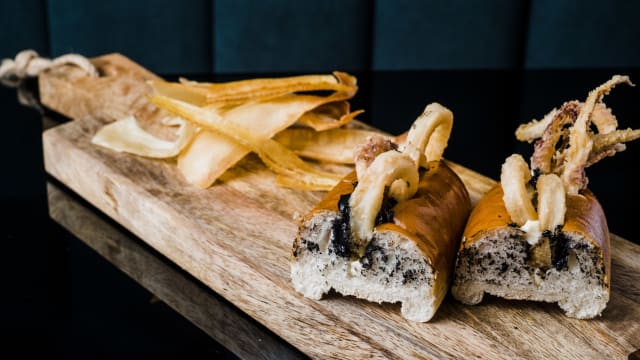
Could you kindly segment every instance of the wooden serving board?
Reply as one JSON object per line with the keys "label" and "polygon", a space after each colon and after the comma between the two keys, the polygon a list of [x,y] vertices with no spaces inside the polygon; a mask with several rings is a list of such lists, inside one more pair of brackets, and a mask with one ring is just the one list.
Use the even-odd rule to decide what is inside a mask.
{"label": "wooden serving board", "polygon": [[[413,323],[403,319],[396,304],[375,304],[349,297],[331,295],[321,301],[308,300],[294,291],[290,284],[289,263],[292,242],[296,233],[295,214],[305,214],[324,194],[278,188],[273,174],[265,168],[255,156],[247,156],[211,188],[204,190],[185,183],[172,161],[159,161],[118,153],[92,145],[89,140],[104,123],[128,111],[150,119],[159,115],[144,100],[147,89],[143,79],[154,76],[118,54],[93,59],[105,76],[99,79],[87,79],[69,68],[59,68],[40,76],[43,104],[80,119],[45,131],[43,138],[46,171],[255,319],[313,358],[520,358],[625,358],[640,348],[640,246],[612,234],[612,291],[610,303],[600,318],[593,320],[570,319],[554,304],[504,300],[487,296],[479,306],[464,306],[448,296],[430,323]],[[452,164],[476,202],[496,182],[465,168]],[[111,87],[115,87],[120,97],[109,97]],[[117,72],[107,74],[104,67],[119,68]]]}

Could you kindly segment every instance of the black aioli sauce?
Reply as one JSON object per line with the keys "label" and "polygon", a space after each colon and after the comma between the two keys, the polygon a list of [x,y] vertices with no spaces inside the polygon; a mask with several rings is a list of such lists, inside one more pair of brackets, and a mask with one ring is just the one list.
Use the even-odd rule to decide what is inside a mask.
{"label": "black aioli sauce", "polygon": [[[354,248],[350,223],[350,209],[349,202],[351,194],[345,194],[340,196],[338,204],[339,216],[334,220],[332,230],[332,237],[333,249],[338,256],[345,257],[349,257],[357,251]],[[392,222],[394,217],[393,209],[397,203],[395,199],[384,197],[381,208],[375,219],[375,226]]]}

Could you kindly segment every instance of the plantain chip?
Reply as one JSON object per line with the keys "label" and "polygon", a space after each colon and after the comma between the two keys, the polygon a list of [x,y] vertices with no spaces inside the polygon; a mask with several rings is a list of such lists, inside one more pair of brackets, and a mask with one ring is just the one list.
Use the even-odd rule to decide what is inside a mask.
{"label": "plantain chip", "polygon": [[346,101],[339,101],[322,105],[313,110],[306,113],[298,120],[298,123],[309,127],[317,131],[326,131],[326,130],[338,128],[347,124],[357,116],[364,112],[364,110],[359,110],[354,112],[350,112],[350,104]]}
{"label": "plantain chip", "polygon": [[358,145],[363,143],[371,136],[382,136],[392,141],[394,137],[385,136],[378,132],[366,130],[352,129],[335,129],[319,132],[312,129],[304,128],[289,128],[277,134],[274,139],[302,157],[327,162],[343,164],[354,164],[354,148]]}
{"label": "plantain chip", "polygon": [[[279,183],[305,189],[328,189],[342,176],[329,172],[317,170],[303,161],[293,152],[270,138],[296,123],[302,124],[318,131],[328,131],[347,124],[363,111],[351,111],[347,101],[357,92],[356,78],[343,72],[335,72],[331,75],[308,75],[279,78],[254,79],[219,83],[200,83],[181,78],[177,84],[155,79],[149,83],[154,92],[151,102],[185,118],[188,122],[179,123],[178,136],[174,142],[159,139],[141,129],[133,118],[105,127],[96,137],[95,143],[116,150],[151,157],[177,157],[177,166],[189,182],[204,188],[209,186],[227,170],[252,151],[256,152],[267,166],[279,174]],[[327,134],[315,139],[329,146],[319,150],[320,144],[312,144],[308,149],[300,148],[300,153],[316,159],[341,163],[353,162],[346,148],[355,135],[339,135],[338,139],[345,140],[345,144],[327,144]],[[331,155],[330,148],[340,153]]]}
{"label": "plantain chip", "polygon": [[161,80],[156,80],[154,81],[148,81],[149,85],[153,88],[155,94],[157,94],[173,98],[193,104],[193,105],[202,106],[206,105],[207,101],[207,95],[208,93],[206,89],[195,86],[173,83],[168,82]]}
{"label": "plantain chip", "polygon": [[[279,132],[294,124],[304,114],[324,104],[344,100],[350,96],[349,92],[336,92],[328,96],[290,94],[271,99],[252,101],[236,106],[207,105],[205,109],[222,117],[225,121],[250,129],[252,133],[259,137],[270,138]],[[248,154],[250,150],[216,132],[205,135],[206,130],[194,139],[194,146],[189,147],[178,159],[178,166],[190,181],[201,187],[208,187],[228,169]],[[210,144],[215,151],[207,152],[205,143]],[[190,166],[197,163],[199,166]],[[217,141],[219,145],[213,144]]]}
{"label": "plantain chip", "polygon": [[[158,94],[168,96],[200,106],[206,104],[217,106],[233,105],[255,100],[272,98],[294,93],[320,91],[334,91],[349,94],[349,98],[353,96],[357,90],[355,77],[341,72],[334,72],[334,75],[305,75],[280,78],[263,78],[217,83],[200,83],[183,79],[178,83],[169,83],[162,81],[151,82],[152,87],[156,90]],[[198,102],[192,102],[188,100],[193,98]]]}
{"label": "plantain chip", "polygon": [[197,131],[196,126],[181,119],[175,118],[165,121],[166,125],[179,125],[176,134],[176,139],[173,141],[169,141],[158,138],[142,129],[138,124],[135,116],[129,116],[109,124],[100,129],[92,139],[92,143],[119,152],[125,152],[137,155],[154,158],[168,158],[176,156],[193,138]]}
{"label": "plantain chip", "polygon": [[162,96],[157,95],[150,98],[151,102],[157,106],[207,129],[236,142],[240,150],[246,152],[253,151],[259,156],[266,166],[279,175],[308,180],[309,185],[324,190],[331,187],[341,179],[341,175],[318,170],[303,161],[294,153],[281,144],[269,138],[248,129],[217,112],[201,108],[188,103]]}

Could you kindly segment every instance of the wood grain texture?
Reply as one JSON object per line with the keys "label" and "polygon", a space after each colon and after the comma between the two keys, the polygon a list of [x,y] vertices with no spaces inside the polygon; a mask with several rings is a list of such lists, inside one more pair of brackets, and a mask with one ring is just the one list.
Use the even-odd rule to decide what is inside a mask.
{"label": "wood grain texture", "polygon": [[[612,236],[612,293],[609,305],[600,318],[588,321],[567,318],[556,305],[521,301],[510,301],[489,297],[478,306],[465,306],[448,297],[430,323],[412,323],[401,318],[398,304],[373,304],[351,297],[329,296],[320,302],[306,299],[293,290],[289,282],[289,258],[296,229],[294,214],[305,214],[324,194],[278,188],[272,175],[253,154],[244,159],[211,188],[203,190],[185,183],[172,161],[160,161],[116,153],[90,144],[91,136],[108,120],[94,115],[45,131],[43,138],[46,170],[55,177],[177,264],[255,319],[304,352],[315,358],[506,358],[625,358],[640,347],[640,247],[616,236]],[[496,183],[492,180],[456,164],[450,164],[468,188],[473,204]],[[119,86],[117,78],[111,86]]]}
{"label": "wood grain texture", "polygon": [[257,324],[249,317],[222,299],[204,285],[178,269],[171,263],[141,244],[137,239],[108,221],[94,209],[52,183],[48,183],[47,188],[49,211],[51,218],[137,282],[228,349],[241,359],[301,359],[305,356],[280,338]]}

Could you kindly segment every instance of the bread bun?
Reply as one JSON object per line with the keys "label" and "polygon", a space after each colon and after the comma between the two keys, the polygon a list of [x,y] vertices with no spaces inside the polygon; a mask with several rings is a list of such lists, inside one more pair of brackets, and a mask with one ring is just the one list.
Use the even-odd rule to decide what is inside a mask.
{"label": "bread bun", "polygon": [[[609,300],[610,286],[610,259],[609,234],[604,212],[592,192],[587,189],[583,190],[577,195],[567,195],[566,202],[567,208],[564,225],[555,232],[541,232],[537,244],[531,245],[525,232],[513,224],[504,204],[502,187],[498,184],[484,196],[471,213],[465,229],[456,264],[452,295],[465,304],[478,304],[486,293],[510,299],[556,302],[565,312],[567,316],[583,319],[593,318],[601,313]],[[537,262],[537,253],[550,253],[551,263]]]}
{"label": "bread bun", "polygon": [[378,216],[374,233],[362,256],[354,250],[350,241],[348,228],[349,218],[349,196],[353,192],[357,180],[355,172],[346,177],[300,222],[298,234],[294,242],[291,266],[291,277],[294,288],[305,296],[314,299],[319,299],[332,288],[343,295],[351,295],[374,302],[402,302],[401,313],[407,319],[421,322],[430,320],[443,300],[450,282],[454,259],[464,225],[470,210],[470,202],[468,192],[459,177],[442,161],[430,161],[426,167],[420,169],[420,179],[417,193],[412,198],[395,204],[386,199]]}

